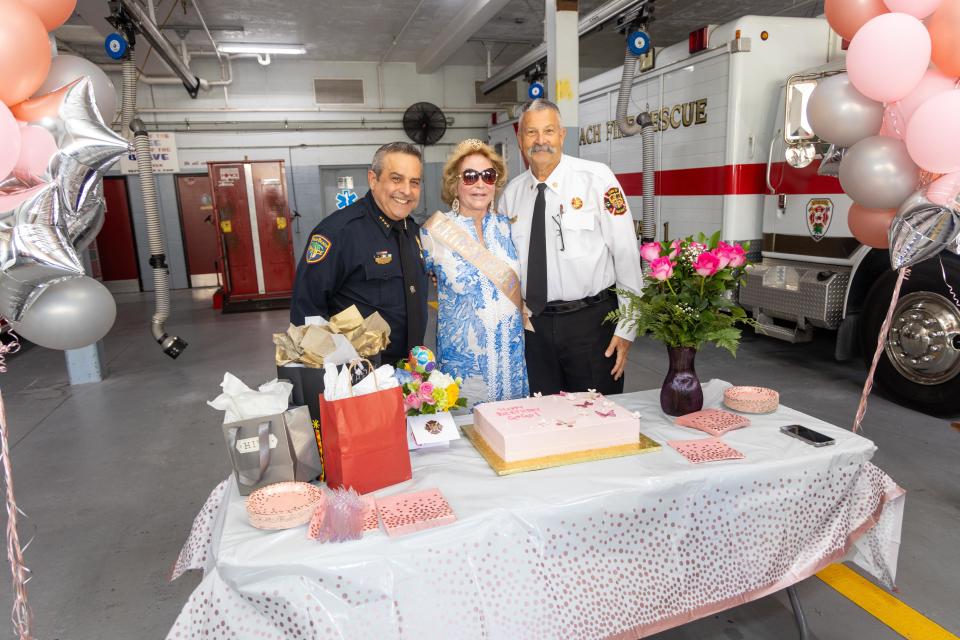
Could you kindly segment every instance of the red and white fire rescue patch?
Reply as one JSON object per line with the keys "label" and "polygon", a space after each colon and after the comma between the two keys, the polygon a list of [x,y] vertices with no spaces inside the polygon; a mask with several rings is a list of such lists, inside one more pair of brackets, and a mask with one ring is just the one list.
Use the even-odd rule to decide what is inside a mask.
{"label": "red and white fire rescue patch", "polygon": [[619,188],[613,187],[608,189],[604,195],[604,204],[606,209],[613,215],[624,215],[627,211],[627,206],[623,195]]}
{"label": "red and white fire rescue patch", "polygon": [[810,234],[814,241],[820,241],[826,234],[832,220],[833,204],[830,199],[816,198],[809,201],[807,207],[807,226]]}

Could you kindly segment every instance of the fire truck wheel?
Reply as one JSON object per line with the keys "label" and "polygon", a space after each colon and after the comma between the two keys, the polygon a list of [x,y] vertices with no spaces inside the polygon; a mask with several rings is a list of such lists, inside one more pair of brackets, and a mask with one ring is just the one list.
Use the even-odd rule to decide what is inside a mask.
{"label": "fire truck wheel", "polygon": [[[903,283],[883,352],[875,374],[875,383],[882,393],[898,403],[932,415],[949,416],[960,415],[960,308],[953,302],[956,298],[944,281],[939,261],[933,258],[913,267],[909,278]],[[895,271],[885,271],[870,289],[864,307],[861,334],[861,344],[865,364],[869,367],[874,355],[880,330],[890,303],[897,275]],[[952,256],[944,255],[943,260],[948,282],[953,286],[956,297],[960,299],[960,262]]]}

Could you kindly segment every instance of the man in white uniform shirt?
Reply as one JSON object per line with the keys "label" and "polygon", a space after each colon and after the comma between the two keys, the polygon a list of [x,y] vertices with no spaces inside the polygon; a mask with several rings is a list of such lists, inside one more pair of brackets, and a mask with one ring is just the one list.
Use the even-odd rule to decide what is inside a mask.
{"label": "man in white uniform shirt", "polygon": [[548,100],[538,99],[526,106],[519,123],[518,140],[530,170],[512,179],[505,190],[498,209],[512,220],[511,233],[521,264],[521,282],[534,329],[525,333],[526,358],[531,392],[552,393],[593,389],[606,394],[623,392],[623,372],[635,332],[602,320],[619,305],[613,287],[639,292],[642,287],[642,270],[633,219],[619,182],[606,165],[561,154],[566,130],[561,126],[559,108]]}

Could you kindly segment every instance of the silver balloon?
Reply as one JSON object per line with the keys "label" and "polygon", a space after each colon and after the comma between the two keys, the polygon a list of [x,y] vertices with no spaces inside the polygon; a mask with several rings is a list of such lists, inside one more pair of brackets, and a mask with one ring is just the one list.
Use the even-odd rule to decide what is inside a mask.
{"label": "silver balloon", "polygon": [[97,109],[91,81],[86,77],[82,77],[66,87],[51,94],[31,100],[44,106],[31,111],[43,115],[28,123],[46,128],[53,135],[59,150],[50,162],[50,174],[57,183],[65,203],[69,210],[77,212],[91,204],[95,196],[95,186],[109,169],[121,156],[130,151],[128,142],[105,125]]}
{"label": "silver balloon", "polygon": [[883,136],[872,136],[862,140],[849,148],[840,163],[839,176],[842,187],[849,197],[862,206],[867,208],[886,209],[898,208],[916,190],[920,177],[920,170],[912,160],[907,152],[906,146],[902,141]]}
{"label": "silver balloon", "polygon": [[830,177],[839,177],[839,166],[841,161],[846,153],[847,149],[843,147],[839,147],[835,145],[831,145],[823,156],[817,172],[818,175]]}
{"label": "silver balloon", "polygon": [[41,346],[63,350],[80,348],[96,342],[110,330],[116,318],[116,305],[113,297],[103,284],[92,278],[83,276],[56,280],[42,287],[19,322],[13,322],[13,328],[21,336]]}
{"label": "silver balloon", "polygon": [[911,196],[898,211],[889,231],[891,267],[895,270],[913,265],[936,255],[956,241],[960,232],[960,214],[950,208],[932,203],[926,197],[925,190],[921,190]]}
{"label": "silver balloon", "polygon": [[809,143],[802,143],[800,144],[787,146],[785,150],[785,159],[790,166],[797,169],[801,169],[811,164],[815,157],[816,152],[814,146]]}
{"label": "silver balloon", "polygon": [[850,82],[846,73],[828,77],[819,81],[810,97],[807,108],[807,118],[814,132],[821,139],[840,147],[849,147],[868,137],[877,135],[882,125],[884,109],[883,104],[873,101],[859,93]]}
{"label": "silver balloon", "polygon": [[84,271],[80,258],[69,237],[68,216],[55,184],[48,184],[11,211],[0,212],[0,314],[13,321],[20,320],[34,298],[35,290],[42,285],[58,278],[84,275]]}

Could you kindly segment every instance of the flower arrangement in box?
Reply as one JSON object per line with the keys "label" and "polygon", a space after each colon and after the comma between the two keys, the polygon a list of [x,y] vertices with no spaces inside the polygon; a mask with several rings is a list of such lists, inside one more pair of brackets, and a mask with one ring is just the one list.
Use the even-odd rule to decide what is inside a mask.
{"label": "flower arrangement in box", "polygon": [[427,347],[418,346],[411,349],[408,359],[400,362],[396,368],[396,375],[401,385],[404,398],[404,407],[408,416],[443,413],[453,408],[466,408],[467,398],[460,396],[461,380],[440,371],[437,367],[434,355]]}
{"label": "flower arrangement in box", "polygon": [[703,344],[709,342],[728,350],[734,357],[742,333],[738,325],[755,323],[734,300],[732,295],[742,281],[748,264],[744,246],[720,241],[719,232],[708,238],[701,234],[668,243],[651,242],[641,245],[641,256],[650,266],[640,295],[627,290],[617,290],[625,304],[606,318],[636,329],[638,335],[648,334],[667,346],[670,357],[670,369],[661,391],[661,406],[668,415],[680,415],[701,409],[703,401],[702,391],[693,366],[694,355]]}

